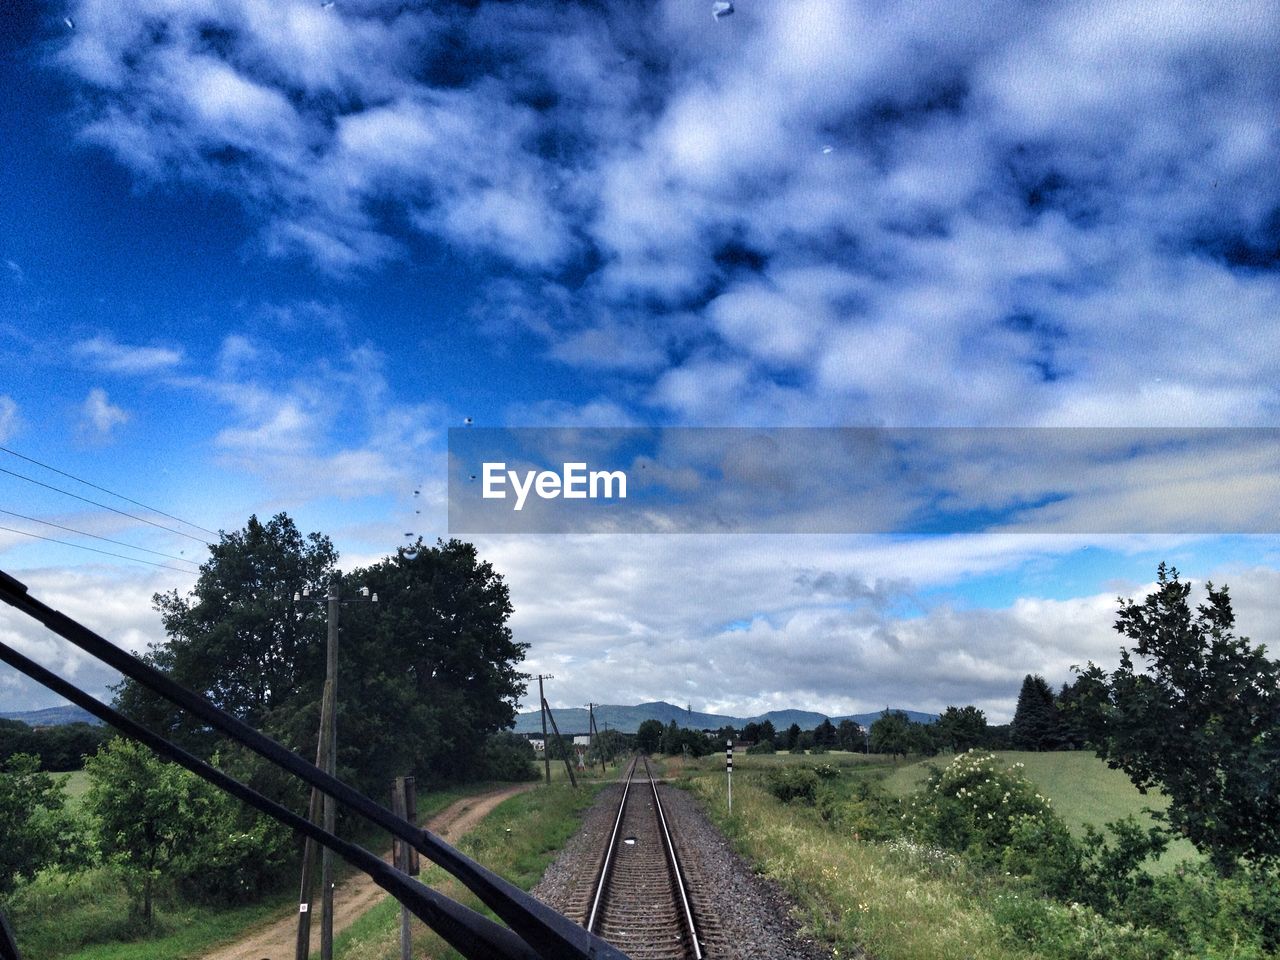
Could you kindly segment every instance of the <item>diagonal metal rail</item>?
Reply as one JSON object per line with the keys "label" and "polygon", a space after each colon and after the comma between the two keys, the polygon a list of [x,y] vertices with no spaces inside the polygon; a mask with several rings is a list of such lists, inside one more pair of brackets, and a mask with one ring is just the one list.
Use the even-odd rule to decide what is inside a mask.
{"label": "diagonal metal rail", "polygon": [[329,775],[299,756],[110,642],[72,618],[30,596],[24,584],[0,570],[0,599],[111,667],[186,710],[224,734],[343,803],[357,813],[406,842],[461,881],[544,960],[627,960],[625,954],[465,855],[425,829],[415,827],[335,777]]}

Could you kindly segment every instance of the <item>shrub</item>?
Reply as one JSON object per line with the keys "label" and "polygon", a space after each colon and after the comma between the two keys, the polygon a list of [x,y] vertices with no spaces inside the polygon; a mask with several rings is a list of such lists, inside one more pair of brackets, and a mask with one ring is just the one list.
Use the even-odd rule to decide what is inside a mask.
{"label": "shrub", "polygon": [[771,755],[776,753],[776,748],[772,740],[764,740],[747,748],[746,753],[749,755]]}
{"label": "shrub", "polygon": [[934,770],[923,789],[910,800],[903,818],[908,829],[927,843],[956,851],[972,853],[983,864],[995,865],[1012,842],[1016,831],[1035,832],[1037,823],[1060,822],[1049,803],[1019,771],[1021,764],[1003,770],[993,755],[971,751],[956,757],[946,768]]}
{"label": "shrub", "polygon": [[535,752],[531,742],[527,739],[509,731],[502,731],[489,736],[480,757],[481,778],[508,781],[525,781],[537,779],[538,773],[534,764]]}
{"label": "shrub", "polygon": [[815,771],[806,767],[797,766],[793,767],[780,767],[769,772],[766,783],[768,790],[783,803],[800,803],[811,806],[816,802],[819,781]]}

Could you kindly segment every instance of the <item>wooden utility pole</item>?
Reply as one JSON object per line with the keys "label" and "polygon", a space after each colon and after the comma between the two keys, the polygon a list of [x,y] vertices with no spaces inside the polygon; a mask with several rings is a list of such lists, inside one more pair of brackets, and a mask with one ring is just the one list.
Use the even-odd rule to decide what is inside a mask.
{"label": "wooden utility pole", "polygon": [[[594,704],[589,702],[589,732],[592,744],[595,744],[599,738],[599,731],[594,718]],[[607,769],[604,754],[604,745],[603,741],[598,752],[603,774]]]}
{"label": "wooden utility pole", "polygon": [[543,733],[545,780],[547,786],[551,784],[549,754],[550,743],[547,737],[547,714],[546,701],[543,688],[543,680],[548,679],[554,679],[553,675],[538,675],[540,702],[542,733]]}
{"label": "wooden utility pole", "polygon": [[[414,810],[409,806],[411,792],[409,784],[414,778],[398,777],[392,781],[392,810],[393,814],[412,823],[415,822]],[[410,914],[407,907],[401,904],[401,926],[400,930],[401,960],[412,960],[412,940]],[[397,837],[393,842],[393,866],[407,874],[412,870],[409,844]]]}
{"label": "wooden utility pole", "polygon": [[[557,743],[563,747],[564,745],[552,712],[547,702],[544,697],[543,702],[543,708],[546,714],[550,719]],[[569,778],[573,787],[577,788],[576,778],[568,754],[569,750],[566,750],[563,758]],[[549,781],[549,766],[548,768],[548,783]],[[571,749],[572,743],[569,744]]]}
{"label": "wooden utility pole", "polygon": [[[318,844],[310,838],[305,843],[303,856],[297,937],[295,947],[295,960],[307,960],[310,948],[311,910],[315,882],[314,871]],[[316,766],[323,768],[328,752],[329,732],[331,728],[325,713],[329,702],[328,691],[329,686],[326,681],[322,702],[320,737],[317,749]],[[311,793],[308,818],[314,824],[320,820],[322,795],[319,790],[313,787]]]}
{"label": "wooden utility pole", "polygon": [[[336,685],[338,660],[339,610],[343,602],[368,601],[377,602],[377,593],[370,595],[368,587],[361,588],[361,595],[344,601],[340,596],[338,576],[334,576],[323,600],[311,597],[309,588],[293,595],[295,603],[305,600],[325,603],[327,627],[326,646],[326,676],[322,694],[319,742],[317,752],[317,766],[331,776],[336,776]],[[295,949],[295,960],[308,960],[310,948],[311,904],[316,843],[308,839],[304,849],[299,907],[299,923]],[[333,960],[333,898],[332,853],[328,847],[321,847],[321,960]],[[323,828],[332,834],[336,826],[336,805],[332,796],[313,788],[309,808],[309,818],[314,823],[319,815]]]}
{"label": "wooden utility pole", "polygon": [[[340,598],[337,578],[330,582],[327,597],[327,626],[325,703],[328,719],[328,741],[324,772],[336,777],[336,684],[337,676]],[[321,849],[321,883],[322,905],[321,928],[321,960],[332,960],[333,940],[333,874],[332,851],[326,846]],[[326,793],[322,799],[323,828],[331,834],[336,831],[336,805],[333,797]]]}

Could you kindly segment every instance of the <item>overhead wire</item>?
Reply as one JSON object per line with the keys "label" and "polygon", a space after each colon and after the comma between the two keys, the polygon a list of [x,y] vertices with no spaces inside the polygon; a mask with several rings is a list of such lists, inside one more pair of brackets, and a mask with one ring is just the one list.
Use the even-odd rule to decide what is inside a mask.
{"label": "overhead wire", "polygon": [[85,545],[62,540],[0,525],[0,530],[58,544],[144,564],[189,574],[195,572],[188,569],[180,568],[169,564],[165,564],[103,550]]}
{"label": "overhead wire", "polygon": [[176,556],[147,548],[69,527],[50,521],[28,516],[1,508],[0,513],[63,530],[71,533],[166,558],[199,566],[197,562],[181,556]]}
{"label": "overhead wire", "polygon": [[71,497],[129,518],[187,538],[208,545],[213,545],[210,541],[140,516],[116,508],[16,472],[0,467],[0,473],[4,473],[48,489]]}
{"label": "overhead wire", "polygon": [[168,513],[92,482],[18,452],[10,448],[0,445],[0,451],[16,457],[115,497],[167,518],[186,525],[216,537],[219,533],[200,525]]}

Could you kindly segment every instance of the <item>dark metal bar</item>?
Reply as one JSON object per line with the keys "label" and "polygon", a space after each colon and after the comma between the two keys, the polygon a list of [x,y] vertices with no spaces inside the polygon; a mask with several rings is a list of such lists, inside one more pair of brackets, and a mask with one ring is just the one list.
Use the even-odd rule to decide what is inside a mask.
{"label": "dark metal bar", "polygon": [[0,911],[0,960],[20,960],[20,956],[12,930],[2,911]]}
{"label": "dark metal bar", "polygon": [[410,878],[360,846],[345,841],[204,762],[150,730],[138,724],[0,642],[0,659],[117,729],[207,781],[338,854],[363,871],[429,925],[462,954],[475,960],[537,960],[539,955],[511,931]]}
{"label": "dark metal bar", "polygon": [[546,960],[627,960],[625,954],[465,855],[426,830],[415,828],[357,791],[181,685],[133,655],[122,650],[78,622],[30,596],[24,584],[0,570],[0,600],[27,614],[96,658],[185,709],[228,736],[343,803],[362,816],[408,842],[463,883]]}

